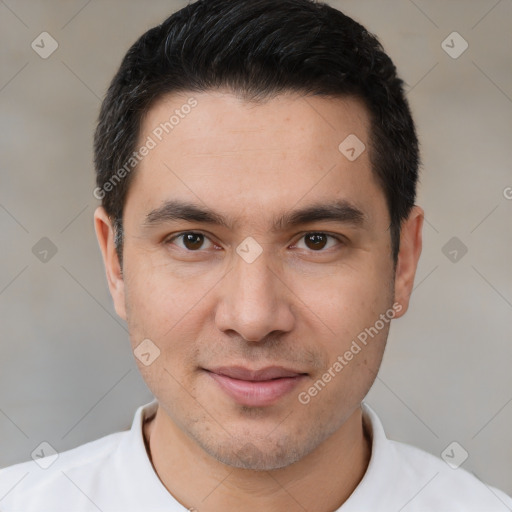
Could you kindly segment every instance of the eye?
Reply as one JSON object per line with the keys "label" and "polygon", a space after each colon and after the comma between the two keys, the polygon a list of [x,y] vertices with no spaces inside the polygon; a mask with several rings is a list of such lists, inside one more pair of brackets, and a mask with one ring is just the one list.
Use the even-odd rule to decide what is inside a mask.
{"label": "eye", "polygon": [[[343,243],[341,238],[339,237],[322,232],[311,232],[306,234],[301,237],[300,241],[304,240],[305,242],[306,248],[313,250],[315,252],[324,252],[322,251],[328,244],[328,238],[336,240],[340,243]],[[330,247],[326,247],[328,248],[332,247],[332,244]],[[295,245],[298,246],[298,244]]]}
{"label": "eye", "polygon": [[[188,252],[197,252],[214,247],[215,245],[204,233],[190,231],[177,234],[166,240],[165,244],[173,244]],[[322,232],[311,232],[304,235],[299,241],[304,240],[306,247],[314,252],[325,252],[324,249],[328,249],[337,244],[331,244],[329,247],[329,239],[338,241],[340,244],[344,242],[340,237]],[[175,243],[176,240],[181,240],[181,244]],[[208,241],[209,245],[205,246],[204,247],[205,241]],[[298,243],[294,246],[300,248]]]}
{"label": "eye", "polygon": [[179,247],[190,252],[196,252],[201,249],[206,249],[209,247],[203,247],[204,241],[209,240],[211,247],[213,244],[206,235],[198,232],[185,232],[173,236],[166,241],[165,244],[170,244],[177,240],[181,239],[183,245],[175,244]]}

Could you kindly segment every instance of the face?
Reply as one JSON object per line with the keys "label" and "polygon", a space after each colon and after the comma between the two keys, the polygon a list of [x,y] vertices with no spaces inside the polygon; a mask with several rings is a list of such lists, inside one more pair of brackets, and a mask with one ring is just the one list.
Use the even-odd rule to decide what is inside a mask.
{"label": "face", "polygon": [[[310,453],[348,421],[372,385],[382,358],[391,316],[400,316],[406,309],[412,280],[402,276],[396,281],[391,254],[390,221],[384,194],[373,176],[368,153],[369,118],[363,105],[355,99],[302,98],[293,94],[282,95],[261,104],[246,103],[225,91],[163,97],[149,112],[142,125],[139,147],[151,137],[156,143],[139,164],[129,188],[124,211],[123,274],[117,270],[107,217],[97,211],[97,231],[103,224],[103,246],[109,283],[118,313],[127,320],[134,351],[144,339],[147,365],[137,360],[141,373],[169,421],[215,459],[233,466],[257,469],[273,469],[289,465]],[[350,148],[343,154],[338,145],[353,133],[367,148],[354,160]],[[177,110],[188,112],[159,141],[154,131]],[[192,95],[197,103],[192,109],[182,109]],[[396,267],[399,274],[411,267],[405,260]]]}

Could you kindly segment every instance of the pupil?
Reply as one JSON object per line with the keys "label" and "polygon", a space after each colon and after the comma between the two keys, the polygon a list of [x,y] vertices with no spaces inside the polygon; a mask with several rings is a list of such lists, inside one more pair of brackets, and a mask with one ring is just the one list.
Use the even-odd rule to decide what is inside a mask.
{"label": "pupil", "polygon": [[197,249],[201,247],[202,243],[202,239],[203,235],[199,234],[189,233],[190,234],[186,234],[184,242],[187,248],[192,249]]}
{"label": "pupil", "polygon": [[312,241],[313,243],[312,247],[309,248],[316,248],[316,249],[325,247],[326,241],[326,237],[324,234],[318,233],[312,233],[314,234],[307,235],[306,238],[306,243],[308,243],[308,241]]}

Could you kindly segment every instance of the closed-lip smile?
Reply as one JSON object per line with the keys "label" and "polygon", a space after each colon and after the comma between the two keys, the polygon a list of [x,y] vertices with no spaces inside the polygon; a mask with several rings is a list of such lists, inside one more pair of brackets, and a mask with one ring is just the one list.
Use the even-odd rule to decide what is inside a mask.
{"label": "closed-lip smile", "polygon": [[276,402],[293,389],[306,377],[307,373],[280,366],[270,366],[259,369],[251,369],[241,366],[223,366],[204,370],[216,382],[223,391],[240,405],[259,407],[270,405]]}

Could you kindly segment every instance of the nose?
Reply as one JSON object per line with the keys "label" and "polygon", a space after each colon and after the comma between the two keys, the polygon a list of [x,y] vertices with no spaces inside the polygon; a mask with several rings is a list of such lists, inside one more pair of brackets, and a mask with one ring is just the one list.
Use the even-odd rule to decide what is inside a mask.
{"label": "nose", "polygon": [[295,320],[292,310],[293,294],[284,278],[271,268],[267,255],[264,250],[255,261],[249,263],[236,254],[233,268],[226,274],[221,291],[221,297],[216,310],[215,320],[218,329],[224,332],[234,331],[248,341],[256,342],[262,340],[274,331],[289,332],[293,327]]}

